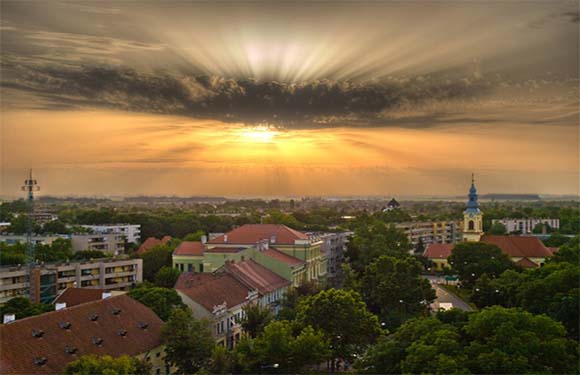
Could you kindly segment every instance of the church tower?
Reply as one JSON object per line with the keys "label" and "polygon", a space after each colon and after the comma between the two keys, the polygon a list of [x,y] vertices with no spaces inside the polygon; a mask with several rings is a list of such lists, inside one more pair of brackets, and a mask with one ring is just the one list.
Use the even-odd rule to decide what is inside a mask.
{"label": "church tower", "polygon": [[474,176],[472,173],[472,183],[470,188],[468,197],[469,197],[464,213],[463,234],[463,241],[472,242],[478,242],[483,234],[483,213],[479,210],[478,196],[474,181]]}

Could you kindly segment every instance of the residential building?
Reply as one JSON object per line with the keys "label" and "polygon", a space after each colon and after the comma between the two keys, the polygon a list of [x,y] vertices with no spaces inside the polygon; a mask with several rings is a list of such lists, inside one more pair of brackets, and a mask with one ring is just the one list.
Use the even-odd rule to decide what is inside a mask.
{"label": "residential building", "polygon": [[252,290],[257,290],[259,295],[258,302],[260,305],[268,308],[276,315],[280,309],[280,303],[285,295],[288,288],[291,284],[291,282],[251,259],[238,262],[232,261],[227,261],[220,271],[228,273]]}
{"label": "residential building", "polygon": [[[536,225],[541,224],[547,225],[550,229],[558,230],[560,227],[560,223],[559,219],[547,218],[527,218],[523,219],[507,218],[502,219],[493,219],[492,222],[494,224],[499,222],[505,226],[507,233],[512,233],[517,232],[521,234],[531,234],[536,226]],[[546,227],[544,231],[546,231]]]}
{"label": "residential building", "polygon": [[70,288],[67,288],[58,294],[53,303],[56,304],[63,304],[67,307],[75,306],[81,304],[99,300],[101,299],[108,298],[114,295],[120,295],[126,293],[125,291],[113,291],[102,289],[97,288],[93,289],[87,288],[79,288],[74,287]]}
{"label": "residential building", "polygon": [[149,361],[152,366],[152,374],[170,374],[171,368],[165,362],[165,354],[161,338],[162,320],[149,308],[126,295],[121,295],[64,308],[51,312],[14,321],[0,326],[0,374],[63,374],[68,363],[76,360],[82,355],[108,355],[114,357],[126,355]]}
{"label": "residential building", "polygon": [[182,241],[173,252],[172,259],[172,266],[183,272],[204,272],[204,244],[200,241]]}
{"label": "residential building", "polygon": [[41,225],[49,222],[58,220],[58,216],[55,214],[48,212],[40,211],[36,211],[31,214],[31,218],[32,218],[34,222]]}
{"label": "residential building", "polygon": [[142,243],[137,251],[138,254],[142,254],[145,252],[150,250],[156,246],[162,246],[167,244],[171,241],[172,237],[170,236],[165,236],[161,239],[158,239],[154,237],[149,237]]}
{"label": "residential building", "polygon": [[194,316],[199,319],[206,319],[210,321],[212,333],[218,345],[233,348],[241,338],[242,330],[240,323],[244,313],[242,307],[255,302],[259,298],[258,291],[249,288],[229,273],[199,273],[185,272],[180,275],[175,287],[182,300],[192,311]]}
{"label": "residential building", "polygon": [[[32,287],[35,302],[51,303],[57,295],[66,289],[74,287],[87,288],[99,288],[107,291],[116,290],[126,290],[136,283],[142,282],[142,259],[100,259],[91,261],[60,263],[49,263],[36,265],[32,271]],[[4,303],[13,297],[26,295],[30,285],[27,267],[19,266],[0,267],[0,303]]]}
{"label": "residential building", "polygon": [[461,241],[462,235],[462,224],[458,221],[429,221],[425,222],[412,222],[396,223],[395,227],[404,231],[413,247],[416,248],[421,241],[425,246],[432,243],[455,243]]}
{"label": "residential building", "polygon": [[327,260],[325,255],[321,252],[322,240],[316,237],[310,237],[306,234],[290,228],[284,225],[274,224],[246,224],[231,231],[225,234],[212,239],[207,242],[206,246],[208,250],[218,247],[223,248],[242,248],[254,247],[259,243],[267,242],[267,248],[276,250],[292,257],[304,261],[306,270],[303,282],[325,279],[327,270]]}
{"label": "residential building", "polygon": [[97,250],[106,253],[117,256],[125,253],[125,246],[127,238],[124,233],[115,232],[113,233],[85,233],[73,234],[71,237],[72,247],[73,251]]}
{"label": "residential building", "polygon": [[472,181],[468,196],[468,200],[464,214],[463,237],[463,241],[472,242],[478,242],[483,234],[483,214],[479,208],[478,197],[473,174],[472,176]]}
{"label": "residential building", "polygon": [[137,224],[102,224],[100,225],[81,225],[81,227],[89,229],[94,233],[108,234],[109,233],[119,233],[125,235],[127,243],[136,243],[140,242],[141,226]]}
{"label": "residential building", "polygon": [[322,242],[321,251],[326,256],[327,262],[327,276],[328,284],[332,286],[339,286],[342,272],[342,265],[349,240],[353,233],[351,232],[338,232],[334,233],[323,233],[317,234]]}
{"label": "residential building", "polygon": [[[62,234],[48,235],[44,235],[34,234],[31,238],[32,243],[36,245],[42,244],[43,245],[48,245],[52,244],[55,240],[60,239],[69,239],[71,236]],[[26,243],[27,239],[26,235],[8,234],[0,235],[0,241],[5,243],[11,245],[18,243]]]}

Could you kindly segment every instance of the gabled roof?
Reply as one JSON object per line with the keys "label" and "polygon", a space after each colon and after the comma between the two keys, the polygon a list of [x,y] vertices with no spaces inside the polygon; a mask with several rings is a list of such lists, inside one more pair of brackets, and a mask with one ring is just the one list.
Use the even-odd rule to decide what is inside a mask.
{"label": "gabled roof", "polygon": [[153,247],[161,245],[165,245],[173,238],[170,236],[164,236],[161,240],[154,237],[148,237],[141,245],[137,251],[138,254],[142,254],[147,251],[151,250]]}
{"label": "gabled roof", "polygon": [[523,258],[516,262],[516,264],[523,268],[537,268],[538,266],[538,265],[527,258]]}
{"label": "gabled roof", "polygon": [[240,281],[253,289],[257,289],[262,295],[290,285],[290,281],[282,277],[251,259],[242,261],[236,263],[232,262],[227,262],[224,266],[225,270]]}
{"label": "gabled roof", "polygon": [[552,254],[550,250],[536,237],[532,236],[513,236],[491,235],[485,235],[481,238],[481,242],[493,244],[499,247],[502,251],[504,253],[511,257],[518,257],[541,258],[550,257]]}
{"label": "gabled roof", "polygon": [[81,304],[99,300],[102,299],[102,294],[107,291],[103,289],[76,288],[67,288],[55,299],[54,303],[66,303],[67,308]]}
{"label": "gabled roof", "polygon": [[291,266],[295,266],[305,264],[305,261],[302,260],[298,258],[288,255],[283,252],[273,248],[270,248],[263,251],[262,250],[262,254],[277,260]]}
{"label": "gabled roof", "polygon": [[447,244],[433,243],[429,244],[425,250],[423,255],[429,259],[447,259],[451,254],[452,249],[456,245],[452,244]]}
{"label": "gabled roof", "polygon": [[[262,240],[272,240],[275,236],[275,244],[294,244],[296,240],[308,240],[308,235],[290,228],[284,225],[276,224],[246,224],[211,240],[207,243],[214,244],[254,244]],[[225,239],[227,235],[227,242]]]}
{"label": "gabled roof", "polygon": [[[121,295],[27,318],[0,326],[0,374],[62,374],[67,363],[89,354],[117,356],[125,355],[134,356],[161,346],[161,329],[163,322],[152,310],[126,295]],[[74,351],[74,354],[67,353],[67,350]],[[45,363],[40,366],[45,358]],[[35,364],[36,359],[39,365]]]}
{"label": "gabled roof", "polygon": [[226,302],[228,308],[239,305],[247,301],[246,296],[252,290],[229,274],[223,273],[219,274],[207,273],[196,273],[186,272],[181,274],[174,288],[212,313],[214,307],[222,304]]}
{"label": "gabled roof", "polygon": [[175,250],[173,254],[176,255],[202,256],[204,251],[204,246],[202,242],[198,241],[183,241]]}

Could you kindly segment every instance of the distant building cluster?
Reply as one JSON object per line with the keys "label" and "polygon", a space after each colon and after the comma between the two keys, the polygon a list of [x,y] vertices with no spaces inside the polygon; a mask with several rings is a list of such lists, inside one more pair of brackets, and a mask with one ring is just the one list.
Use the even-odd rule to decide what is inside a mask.
{"label": "distant building cluster", "polygon": [[521,219],[509,218],[505,218],[503,219],[496,219],[492,220],[493,224],[497,223],[501,223],[506,228],[506,232],[509,233],[532,234],[534,230],[538,224],[543,224],[543,233],[545,233],[548,229],[557,230],[560,228],[560,220],[552,218],[525,218]]}

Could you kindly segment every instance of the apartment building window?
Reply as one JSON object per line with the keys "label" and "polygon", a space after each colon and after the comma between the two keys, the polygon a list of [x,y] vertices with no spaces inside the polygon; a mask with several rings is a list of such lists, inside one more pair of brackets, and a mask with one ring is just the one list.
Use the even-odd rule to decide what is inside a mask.
{"label": "apartment building window", "polygon": [[113,273],[114,271],[114,267],[108,267],[105,269],[105,273],[110,274],[108,273]]}

